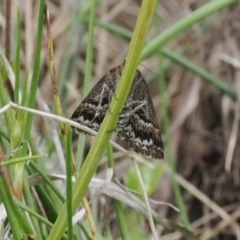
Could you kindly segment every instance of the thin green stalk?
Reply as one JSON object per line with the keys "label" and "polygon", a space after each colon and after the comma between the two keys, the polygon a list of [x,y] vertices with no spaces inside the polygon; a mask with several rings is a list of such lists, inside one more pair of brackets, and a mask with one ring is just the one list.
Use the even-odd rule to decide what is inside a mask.
{"label": "thin green stalk", "polygon": [[[32,196],[30,189],[30,187],[27,179],[27,175],[25,174],[23,181],[24,181],[24,189],[23,187],[24,194],[24,198],[27,205],[28,206],[32,209],[36,210],[36,208],[33,201]],[[33,218],[30,214],[30,218],[33,226],[37,235],[37,239],[39,240],[43,239],[42,236],[40,227],[39,223],[36,218]]]}
{"label": "thin green stalk", "polygon": [[205,4],[201,7],[191,13],[184,18],[180,20],[172,26],[163,32],[147,44],[142,53],[141,59],[143,60],[148,58],[154,54],[162,47],[171,40],[177,37],[177,35],[178,35],[197,23],[211,15],[225,8],[229,5],[238,2],[238,0],[220,0],[216,1],[211,1]]}
{"label": "thin green stalk", "polygon": [[[53,191],[57,196],[61,202],[65,202],[65,198],[62,195],[58,190],[51,180],[46,176],[36,164],[35,162],[29,162],[31,163],[27,166],[28,170],[31,174],[35,174],[36,171],[43,179],[44,179],[46,183]],[[91,238],[88,232],[83,224],[80,223],[78,224],[85,235],[87,239],[91,239]],[[35,186],[40,190],[41,194],[39,195],[44,194],[45,197],[46,196],[44,188],[41,186]],[[49,199],[46,201],[50,201]],[[51,225],[52,227],[52,224]]]}
{"label": "thin green stalk", "polygon": [[113,199],[114,207],[116,213],[118,225],[122,240],[124,240],[128,239],[128,232],[126,224],[126,220],[124,214],[124,210],[122,204],[119,200]]}
{"label": "thin green stalk", "polygon": [[89,233],[89,232],[84,225],[84,224],[79,222],[78,224],[81,229],[81,230],[85,236],[86,239],[89,240],[93,240]]}
{"label": "thin green stalk", "polygon": [[67,213],[67,217],[68,233],[68,237],[69,239],[73,239],[73,235],[72,218],[72,176],[72,166],[71,162],[72,152],[72,133],[71,126],[68,125],[67,127],[67,131],[66,142],[67,143],[66,148],[66,197]]}
{"label": "thin green stalk", "polygon": [[159,78],[160,75],[163,68],[164,73],[165,72],[167,72],[173,65],[173,63],[169,60],[164,61],[162,64],[162,68],[160,68],[162,69],[158,68],[151,73],[145,77],[146,82],[149,84]]}
{"label": "thin green stalk", "polygon": [[169,50],[170,49],[162,48],[161,51],[162,54],[166,57],[175,62],[179,65],[185,68],[190,71],[199,76],[208,83],[209,83],[214,86],[225,94],[232,98],[235,102],[237,99],[237,94],[235,90],[227,85],[227,84],[215,76],[211,74],[202,68],[190,61],[183,57],[179,54]]}
{"label": "thin green stalk", "polygon": [[[39,3],[40,4],[39,8],[38,27],[37,35],[36,48],[34,62],[33,75],[31,81],[30,89],[31,89],[29,96],[28,107],[33,108],[35,107],[37,89],[40,72],[40,66],[41,66],[40,62],[42,46],[42,40],[43,30],[44,20],[45,0],[40,0]],[[28,113],[26,118],[25,127],[25,138],[29,140],[30,134],[30,132],[32,128],[31,125],[32,125],[33,115],[29,113]]]}
{"label": "thin green stalk", "polygon": [[[170,50],[166,48],[162,48],[162,49],[159,48],[163,56],[167,57],[167,58],[190,71],[199,76],[205,81],[216,87],[225,94],[232,98],[235,102],[237,99],[237,93],[230,87],[220,79],[217,77],[211,74],[202,68],[198,66],[181,55],[180,54]],[[116,26],[112,24],[104,23],[100,21],[95,22],[98,26],[111,32],[119,35],[129,40],[131,39],[132,33],[129,31],[121,27]],[[155,79],[157,75],[158,77],[159,75],[159,68],[156,73],[152,75],[150,79]],[[170,65],[171,64],[166,64],[164,68],[165,69],[167,69]]]}
{"label": "thin green stalk", "polygon": [[[37,213],[33,211],[32,210],[32,209],[20,202],[17,202],[17,204],[20,208],[29,213],[29,214],[37,219],[39,219],[37,220],[45,224],[46,226],[51,227],[53,226],[53,224],[45,218],[40,215]],[[69,240],[69,239],[66,234],[63,234],[63,239],[65,240]]]}
{"label": "thin green stalk", "polygon": [[[92,0],[91,2],[91,6],[89,22],[88,31],[88,40],[86,56],[86,61],[84,78],[83,93],[83,97],[87,97],[86,96],[89,92],[91,88],[91,84],[93,63],[93,56],[94,36],[94,29],[95,17],[96,7],[98,0]],[[86,140],[86,136],[82,134],[81,133],[78,140],[77,157],[77,165],[78,169],[79,169],[83,161],[83,156],[85,145]]]}
{"label": "thin green stalk", "polygon": [[109,143],[107,146],[107,153],[106,151],[107,155],[108,163],[108,168],[113,168],[114,166],[113,150],[112,146],[110,144]]}
{"label": "thin green stalk", "polygon": [[121,27],[115,25],[110,23],[106,23],[100,20],[96,20],[96,26],[100,26],[99,27],[106,30],[111,33],[117,34],[122,37],[128,40],[130,40],[132,36],[132,32],[125,28]]}
{"label": "thin green stalk", "polygon": [[[184,202],[183,201],[179,185],[177,181],[175,180],[174,176],[176,175],[176,171],[175,160],[174,158],[172,145],[170,133],[169,128],[170,130],[170,124],[168,112],[169,105],[168,104],[168,98],[166,85],[165,78],[165,70],[164,72],[162,61],[163,63],[162,55],[158,53],[158,58],[159,62],[158,65],[162,67],[159,68],[160,72],[159,77],[160,81],[159,86],[160,84],[160,98],[162,105],[163,126],[164,126],[165,145],[165,149],[167,150],[168,161],[170,158],[170,164],[172,168],[173,173],[172,180],[173,190],[178,206],[180,210],[180,216],[186,227],[189,227],[190,224]],[[161,22],[159,16],[155,16],[157,17],[155,24],[156,22],[156,30],[159,35],[161,27],[160,22]],[[161,48],[159,51],[160,52]]]}
{"label": "thin green stalk", "polygon": [[89,229],[91,233],[92,240],[97,240],[98,238],[97,230],[93,219],[91,209],[88,202],[87,198],[84,196],[82,199],[82,205],[85,210],[86,214],[86,218],[88,222],[89,228]]}
{"label": "thin green stalk", "polygon": [[49,189],[44,186],[40,185],[36,185],[38,186],[35,186],[37,192],[41,199],[42,204],[45,206],[46,206],[45,209],[50,220],[52,220],[52,221],[56,219],[58,211],[58,209],[55,202],[54,203],[53,199],[49,193]]}
{"label": "thin green stalk", "polygon": [[77,147],[76,158],[77,169],[80,169],[81,165],[82,165],[84,156],[84,152],[86,141],[86,135],[84,134],[79,134],[78,139]]}
{"label": "thin green stalk", "polygon": [[93,55],[94,37],[94,26],[95,18],[96,6],[98,1],[96,0],[92,0],[91,3],[92,3],[91,6],[90,16],[88,32],[88,40],[86,56],[86,61],[85,70],[84,79],[83,96],[85,97],[88,93],[90,90],[91,86],[93,59]]}
{"label": "thin green stalk", "polygon": [[22,238],[22,233],[19,225],[18,220],[15,216],[14,210],[15,208],[15,206],[9,191],[9,188],[4,178],[5,177],[0,176],[0,194],[1,200],[3,203],[5,207],[7,214],[9,223],[10,223],[12,233],[15,240],[21,240]]}
{"label": "thin green stalk", "polygon": [[36,164],[36,163],[31,161],[28,167],[28,169],[31,173],[32,174],[36,173],[36,172],[44,179],[46,183],[52,190],[57,196],[60,200],[62,202],[66,201],[65,200],[64,198],[57,188],[53,183],[48,177],[49,176],[46,176]]}
{"label": "thin green stalk", "polygon": [[[0,72],[0,96],[1,102],[3,106],[7,104],[8,104],[9,100],[8,96],[7,95],[7,90],[4,84],[4,80],[2,75]],[[8,131],[9,137],[12,131],[12,127],[14,124],[14,117],[12,111],[12,110],[5,112],[4,115],[6,124]],[[1,52],[1,48],[0,50]]]}
{"label": "thin green stalk", "polygon": [[[22,90],[22,99],[20,105],[25,106],[27,104],[28,96],[28,87],[27,87],[28,85],[29,75],[27,71],[25,74]],[[24,111],[20,111],[20,114],[25,114],[25,112]]]}
{"label": "thin green stalk", "polygon": [[[5,141],[6,139],[9,143],[10,140],[10,137],[9,136],[4,130],[0,128],[0,134],[4,139],[5,137]],[[0,122],[1,127],[3,123]]]}
{"label": "thin green stalk", "polygon": [[[14,231],[17,230],[15,231],[21,230],[21,236],[20,234],[21,237],[23,233],[27,235],[33,236],[34,234],[30,224],[29,223],[27,218],[22,213],[19,207],[17,206],[11,193],[8,184],[6,183],[5,176],[1,176],[0,179],[0,184],[1,188],[0,191],[0,195],[1,197],[7,212],[8,219],[11,225],[11,229]],[[18,239],[18,235],[16,239]]]}
{"label": "thin green stalk", "polygon": [[[126,221],[124,215],[124,211],[121,202],[115,199],[113,199],[114,204],[114,208],[116,213],[118,224],[119,229],[121,236],[121,237],[123,240],[127,239],[128,233],[127,227],[126,225]],[[111,145],[109,144],[108,143],[107,150],[108,168],[113,168],[114,166],[113,150]]]}
{"label": "thin green stalk", "polygon": [[1,164],[0,162],[0,166],[7,166],[19,163],[24,163],[30,160],[36,160],[43,157],[42,155],[33,155],[35,156],[31,156],[21,157],[17,158],[2,162]]}
{"label": "thin green stalk", "polygon": [[[96,6],[98,1],[96,0],[92,0],[91,3],[90,13],[90,17],[88,29],[88,40],[86,56],[86,61],[84,79],[83,93],[83,97],[85,97],[88,93],[89,92],[91,87],[92,71],[93,65],[92,67],[93,58],[94,36],[94,26],[95,18]],[[86,211],[86,215],[93,239],[97,239],[97,232],[94,221],[93,220],[91,210],[89,206],[89,204],[85,196],[82,200],[83,207],[84,207]],[[79,169],[82,164],[83,160],[83,156],[85,145],[86,140],[86,136],[82,134],[81,133],[78,140],[77,157],[77,168]]]}
{"label": "thin green stalk", "polygon": [[[119,112],[121,112],[131,87],[135,73],[139,63],[141,54],[152,18],[156,4],[156,0],[143,0],[140,12],[137,21],[127,58],[116,92],[116,98],[113,99],[110,105],[111,113],[107,112],[99,131],[94,141],[87,157],[81,168],[77,179],[73,189],[73,210],[75,210],[86,192],[91,179],[95,172],[112,134],[112,130],[116,126],[119,116]],[[56,240],[60,239],[66,227],[67,222],[66,213],[66,206],[64,205],[47,239],[48,240]]]}
{"label": "thin green stalk", "polygon": [[176,180],[175,181],[176,170],[176,166],[174,156],[174,152],[172,146],[171,136],[170,131],[170,123],[168,109],[169,105],[168,102],[168,98],[165,80],[165,74],[163,70],[164,69],[162,69],[160,77],[160,92],[161,100],[162,112],[164,129],[165,143],[165,152],[167,152],[168,160],[170,164],[172,171],[172,178],[173,192],[174,192],[178,208],[180,209],[180,215],[183,222],[188,229],[190,225],[188,217],[186,208],[182,198],[182,196],[180,188]]}

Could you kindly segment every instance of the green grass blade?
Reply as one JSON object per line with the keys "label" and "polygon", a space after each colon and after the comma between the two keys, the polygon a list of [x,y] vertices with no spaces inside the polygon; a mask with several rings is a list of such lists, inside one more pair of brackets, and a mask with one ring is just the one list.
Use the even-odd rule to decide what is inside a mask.
{"label": "green grass blade", "polygon": [[[24,194],[24,198],[27,205],[36,211],[36,206],[35,208],[33,197],[32,199],[32,194],[30,190],[30,187],[28,181],[27,176],[25,173],[24,180],[24,189],[23,187]],[[36,218],[34,218],[30,215],[31,222],[35,230],[36,234],[38,240],[43,240],[41,232],[40,226]]]}
{"label": "green grass blade", "polygon": [[170,123],[168,110],[169,108],[168,101],[168,97],[166,88],[165,75],[164,71],[161,71],[160,80],[160,92],[162,109],[163,123],[164,127],[165,145],[165,150],[167,153],[169,163],[172,170],[172,175],[173,173],[172,179],[173,191],[176,199],[177,205],[180,210],[180,215],[183,222],[186,228],[187,226],[187,229],[190,225],[188,217],[187,212],[182,196],[179,184],[177,182],[174,177],[176,173],[176,166],[174,157],[173,153],[174,153],[172,146],[171,136],[170,129]]}
{"label": "green grass blade", "polygon": [[[40,215],[32,210],[32,209],[20,202],[17,202],[18,206],[23,210],[27,212],[32,216],[35,217],[38,221],[43,223],[50,228],[54,225],[53,224],[45,218]],[[66,234],[63,234],[63,239],[65,240],[69,240],[69,239]]]}
{"label": "green grass blade", "polygon": [[[9,98],[7,94],[7,90],[4,83],[4,79],[1,73],[0,74],[0,99],[3,106],[8,104],[9,100]],[[9,136],[12,130],[12,127],[14,124],[13,118],[14,119],[13,115],[12,110],[5,112],[4,115]],[[0,50],[1,52],[1,48]]]}
{"label": "green grass blade", "polygon": [[37,173],[44,179],[46,183],[53,191],[62,203],[63,201],[64,203],[65,199],[62,195],[57,188],[49,178],[49,177],[45,175],[45,174],[36,164],[36,163],[31,161],[29,165],[29,170],[32,174]]}
{"label": "green grass blade", "polygon": [[0,166],[8,166],[13,164],[24,163],[31,160],[36,160],[43,157],[43,155],[33,155],[35,156],[31,156],[21,157],[17,158],[2,162],[1,164],[0,162]]}
{"label": "green grass blade", "polygon": [[235,101],[238,99],[236,91],[234,91],[234,89],[230,87],[224,82],[215,76],[211,74],[202,68],[190,61],[183,57],[179,54],[169,50],[170,49],[163,48],[162,50],[161,48],[161,53],[166,57],[175,62],[179,65],[183,67],[192,72],[200,77],[208,83],[214,86],[225,94],[232,98]]}
{"label": "green grass blade", "polygon": [[[12,231],[16,233],[16,235],[14,235],[14,239],[22,239],[22,233],[29,235],[34,235],[31,227],[29,223],[27,218],[23,215],[20,208],[16,205],[10,192],[9,187],[6,182],[4,178],[1,175],[0,180],[0,187],[1,185],[0,194],[7,212],[8,218],[11,225],[11,227]],[[19,232],[20,229],[20,234]]]}
{"label": "green grass blade", "polygon": [[[5,137],[5,141],[6,139],[9,143],[10,140],[10,138],[8,134],[9,133],[7,133],[1,128],[0,129],[0,134],[4,139]],[[2,126],[3,123],[0,122],[1,127]]]}
{"label": "green grass blade", "polygon": [[117,34],[122,37],[128,40],[131,39],[132,35],[132,32],[128,30],[125,28],[114,25],[115,24],[106,23],[100,20],[97,20],[95,24],[99,27],[106,30],[111,33]]}
{"label": "green grass blade", "polygon": [[[154,11],[155,11],[156,1],[152,0],[144,0],[141,7],[136,26],[134,32],[126,62],[124,67],[120,81],[116,91],[116,98],[113,99],[110,105],[110,109],[113,110],[111,114],[108,112],[93,143],[89,153],[79,173],[79,177],[74,185],[73,194],[73,210],[75,210],[85,193],[87,189],[89,183],[95,172],[103,154],[109,141],[112,133],[108,131],[114,128],[117,123],[119,115],[127,98],[134,76],[140,60],[140,56],[145,42],[145,38],[148,32],[149,27],[151,22]],[[67,222],[66,213],[66,206],[64,206],[59,215],[47,239],[49,240],[53,239],[57,240],[60,239],[66,227]]]}
{"label": "green grass blade", "polygon": [[[33,108],[35,107],[37,89],[38,87],[38,82],[40,74],[40,62],[42,46],[42,40],[43,30],[44,20],[45,0],[40,0],[38,23],[37,39],[34,63],[33,74],[31,81],[30,89],[31,89],[29,97],[28,106],[28,107]],[[29,113],[28,113],[26,118],[25,131],[25,139],[29,139],[32,126],[33,115]]]}
{"label": "green grass blade", "polygon": [[238,0],[220,0],[216,1],[211,1],[207,3],[195,11],[188,15],[184,18],[180,20],[168,29],[163,32],[157,37],[147,44],[142,53],[141,59],[143,60],[148,58],[154,54],[163,46],[168,42],[173,39],[178,35],[197,23],[211,15],[225,8],[229,5],[238,2]]}
{"label": "green grass blade", "polygon": [[72,131],[70,126],[67,126],[67,136],[66,155],[66,197],[67,213],[67,217],[68,233],[68,237],[69,239],[73,239],[72,217],[72,166],[71,162],[72,150]]}
{"label": "green grass blade", "polygon": [[[121,237],[123,240],[127,239],[128,233],[126,224],[126,220],[125,219],[123,207],[121,202],[115,199],[113,199],[114,207],[116,214],[118,225],[121,236]],[[108,167],[108,169],[114,168],[114,164],[113,149],[111,145],[109,144],[108,143],[107,149]],[[114,179],[111,180],[114,182]]]}
{"label": "green grass blade", "polygon": [[[160,50],[163,56],[164,56],[168,58],[172,61],[192,72],[200,77],[205,81],[216,87],[225,94],[232,98],[234,101],[237,100],[237,95],[235,91],[220,79],[213,75],[208,72],[202,68],[192,62],[188,60],[184,57],[177,53],[165,48],[164,48]],[[100,21],[96,21],[98,26],[111,32],[119,35],[127,39],[131,39],[132,33],[129,31],[121,27],[115,26],[116,25],[104,23]],[[155,79],[159,74],[159,70],[157,70],[156,74],[151,77],[151,79]],[[168,63],[164,69],[168,68],[169,64]]]}
{"label": "green grass blade", "polygon": [[[86,58],[85,73],[84,77],[83,96],[84,97],[88,94],[91,88],[91,84],[93,63],[93,56],[94,36],[94,30],[95,16],[96,6],[98,1],[97,0],[93,0],[91,5],[90,16],[88,32],[88,40]],[[78,140],[77,157],[77,161],[76,159],[78,169],[79,169],[83,161],[83,156],[85,145],[86,140],[86,136],[82,134],[81,133]]]}
{"label": "green grass blade", "polygon": [[15,206],[10,193],[9,190],[9,188],[4,178],[1,175],[0,180],[0,197],[5,207],[8,217],[8,218],[11,228],[12,233],[15,240],[20,240],[22,239],[22,235],[19,224],[18,225],[18,220],[15,216],[14,212]]}

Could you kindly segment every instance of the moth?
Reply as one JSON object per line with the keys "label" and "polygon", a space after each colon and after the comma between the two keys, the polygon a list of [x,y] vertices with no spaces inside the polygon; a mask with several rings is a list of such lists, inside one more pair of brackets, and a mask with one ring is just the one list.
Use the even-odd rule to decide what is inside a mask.
{"label": "moth", "polygon": [[[159,125],[157,119],[153,104],[147,84],[140,71],[137,69],[132,86],[125,104],[119,118],[115,131],[121,140],[125,140],[134,151],[144,156],[148,159],[164,159],[164,149]],[[98,131],[107,111],[109,110],[109,106],[113,97],[115,97],[115,91],[123,70],[123,64],[108,71],[92,89],[82,102],[79,105],[72,115],[71,120],[75,121],[96,131]]]}

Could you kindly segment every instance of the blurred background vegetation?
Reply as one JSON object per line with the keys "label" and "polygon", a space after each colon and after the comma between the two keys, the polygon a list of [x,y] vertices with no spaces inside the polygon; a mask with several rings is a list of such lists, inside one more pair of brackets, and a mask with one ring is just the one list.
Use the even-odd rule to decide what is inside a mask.
{"label": "blurred background vegetation", "polygon": [[[139,68],[148,84],[162,131],[165,144],[165,161],[154,161],[149,164],[140,156],[135,157],[141,162],[140,167],[149,197],[155,201],[149,201],[154,212],[155,226],[160,239],[212,239],[231,240],[240,239],[239,211],[240,187],[239,108],[238,97],[240,86],[240,3],[235,0],[159,0],[149,33]],[[67,175],[64,156],[69,154],[58,124],[47,118],[12,109],[0,115],[0,161],[10,164],[6,167],[1,166],[0,198],[2,203],[0,207],[0,239],[46,239],[62,207],[66,194],[66,180],[59,180],[59,175]],[[123,63],[128,51],[131,38],[141,6],[141,0],[103,0],[99,1],[55,0],[47,0],[54,54],[53,60],[61,105],[64,117],[69,118],[81,101],[95,84],[108,70]],[[54,113],[60,113],[52,88],[51,75],[53,68],[49,67],[47,24],[44,20],[44,1],[18,0],[2,0],[0,4],[0,51],[1,55],[0,102],[1,108],[11,101],[24,106]],[[86,196],[89,201],[93,223],[84,217],[73,228],[73,239],[153,239],[146,216],[134,204],[134,198],[129,197],[130,203],[124,200],[114,184],[114,190],[101,188],[96,192],[93,181]],[[109,158],[114,159],[114,173],[119,182],[136,192],[140,189],[131,161],[125,154],[117,150],[112,153],[110,149],[99,165],[94,180],[105,179],[109,165]],[[91,146],[93,137],[73,134],[72,149],[76,158],[77,169],[81,166]],[[91,19],[94,24],[94,33],[92,38],[89,29]],[[170,203],[182,211],[177,211],[160,201]],[[119,141],[113,134],[113,140],[128,148],[126,144]],[[72,239],[67,231],[62,239]],[[94,227],[97,235],[92,235]],[[77,209],[81,212],[82,206]],[[86,56],[89,60],[86,64]]]}

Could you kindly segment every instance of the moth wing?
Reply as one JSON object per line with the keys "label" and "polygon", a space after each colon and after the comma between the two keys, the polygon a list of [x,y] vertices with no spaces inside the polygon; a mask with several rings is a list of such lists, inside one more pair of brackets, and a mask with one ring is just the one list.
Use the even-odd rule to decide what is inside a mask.
{"label": "moth wing", "polygon": [[[137,102],[141,102],[146,101],[146,104],[144,105],[131,116],[124,126],[117,127],[117,133],[120,138],[126,140],[133,150],[143,155],[147,158],[164,159],[164,149],[159,125],[157,119],[154,107],[149,90],[147,84],[139,71],[137,71],[133,84],[132,89],[127,101]],[[132,104],[130,108],[124,108],[122,115],[126,114],[128,112],[134,111],[136,105]]]}
{"label": "moth wing", "polygon": [[[104,75],[101,80],[97,83],[89,93],[79,105],[76,109],[72,115],[70,119],[90,128],[96,131],[98,131],[103,120],[109,105],[109,99],[110,98],[106,97],[103,98],[101,106],[99,106],[100,96],[100,94],[99,94],[102,90],[104,85],[104,81],[106,77],[106,75]],[[97,107],[101,107],[98,111],[98,115],[96,116]]]}

